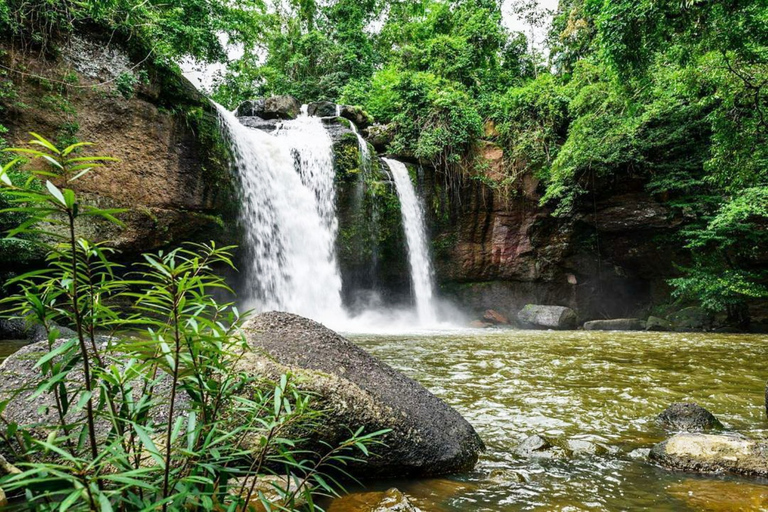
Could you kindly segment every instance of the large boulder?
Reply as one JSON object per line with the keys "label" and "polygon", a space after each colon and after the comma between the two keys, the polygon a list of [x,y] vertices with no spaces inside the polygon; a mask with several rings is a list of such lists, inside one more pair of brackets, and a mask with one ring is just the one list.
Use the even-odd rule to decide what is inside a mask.
{"label": "large boulder", "polygon": [[301,105],[297,99],[292,96],[286,95],[281,96],[274,96],[270,97],[265,100],[263,113],[260,117],[267,119],[295,119],[299,114],[301,110]]}
{"label": "large boulder", "polygon": [[262,97],[257,99],[243,101],[237,108],[236,111],[236,117],[251,117],[255,116],[259,117],[263,117],[265,110],[265,101]]}
{"label": "large boulder", "polygon": [[[0,319],[0,340],[25,340],[33,342],[43,341],[48,339],[48,335],[45,329],[40,325],[36,323],[29,322],[23,318],[8,318],[6,319]],[[76,333],[70,329],[53,324],[48,327],[58,331],[60,336],[67,337],[72,336]]]}
{"label": "large boulder", "polygon": [[595,320],[584,323],[584,330],[607,331],[636,331],[645,330],[646,324],[643,320],[632,318],[623,318],[619,319]]}
{"label": "large boulder", "polygon": [[398,476],[415,475],[435,475],[468,470],[474,467],[483,443],[471,425],[457,412],[414,381],[381,362],[336,333],[309,319],[286,313],[262,313],[242,327],[253,352],[245,355],[241,363],[242,370],[275,377],[289,371],[298,378],[303,388],[317,396],[320,405],[326,412],[321,429],[311,434],[314,441],[334,444],[348,437],[350,428],[364,427],[365,432],[392,429],[383,439],[386,444],[382,457],[369,459],[364,465],[352,464],[356,475]]}
{"label": "large boulder", "polygon": [[671,331],[675,329],[671,322],[662,318],[654,316],[649,316],[647,320],[645,329],[648,331]]}
{"label": "large boulder", "polygon": [[337,106],[335,103],[328,101],[321,101],[308,104],[307,114],[311,116],[322,117],[327,117],[336,116],[337,112]]}
{"label": "large boulder", "polygon": [[673,324],[676,331],[680,331],[684,332],[709,330],[712,326],[712,315],[700,307],[693,306],[684,308],[668,316],[667,320]]}
{"label": "large boulder", "polygon": [[672,404],[657,416],[657,421],[666,428],[679,431],[690,432],[695,432],[714,429],[720,429],[723,427],[719,420],[707,410],[695,403],[676,402]]}
{"label": "large boulder", "polygon": [[763,441],[757,441],[740,436],[732,435],[718,435],[695,433],[680,433],[654,446],[651,450],[649,456],[650,460],[668,468],[673,469],[706,473],[717,473],[728,472],[745,475],[768,477],[768,443]]}
{"label": "large boulder", "polygon": [[573,310],[569,308],[561,306],[538,305],[528,304],[518,314],[518,319],[524,327],[544,329],[575,329],[577,322],[577,316]]}
{"label": "large boulder", "polygon": [[341,105],[339,108],[339,112],[341,116],[351,121],[361,128],[365,128],[372,124],[373,120],[372,117],[359,106]]}

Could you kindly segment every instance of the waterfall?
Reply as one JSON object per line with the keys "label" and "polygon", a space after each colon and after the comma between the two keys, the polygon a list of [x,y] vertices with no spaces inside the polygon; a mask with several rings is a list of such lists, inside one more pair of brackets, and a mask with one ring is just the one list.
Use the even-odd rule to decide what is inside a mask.
{"label": "waterfall", "polygon": [[[370,170],[371,157],[369,148],[367,143],[360,133],[355,123],[350,120],[349,124],[352,131],[357,137],[361,159],[362,169],[365,172]],[[341,104],[336,104],[336,117],[341,118]]]}
{"label": "waterfall", "polygon": [[411,279],[419,322],[423,325],[434,325],[437,320],[436,308],[433,300],[434,282],[433,272],[429,256],[423,210],[405,164],[391,159],[384,159],[391,171],[401,205],[401,214],[408,247],[408,254],[411,273]]}
{"label": "waterfall", "polygon": [[245,276],[244,297],[247,306],[262,310],[274,309],[296,313],[324,322],[341,322],[346,317],[341,300],[341,281],[335,254],[337,223],[334,210],[333,171],[330,139],[322,126],[304,116],[294,121],[285,121],[277,136],[243,126],[232,113],[217,104],[221,120],[228,133],[241,183],[242,195],[241,220],[245,233],[244,248],[248,257],[243,269]]}

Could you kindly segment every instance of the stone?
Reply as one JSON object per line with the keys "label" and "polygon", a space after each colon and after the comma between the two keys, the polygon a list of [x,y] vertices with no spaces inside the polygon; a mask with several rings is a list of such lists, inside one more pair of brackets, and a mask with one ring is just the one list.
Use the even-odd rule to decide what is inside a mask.
{"label": "stone", "polygon": [[513,450],[514,454],[520,457],[529,458],[543,458],[547,459],[566,458],[571,454],[563,448],[555,444],[547,438],[538,434],[534,434],[523,441]]}
{"label": "stone", "polygon": [[21,470],[16,467],[8,462],[3,455],[0,455],[0,477],[8,476],[9,475],[20,474]]}
{"label": "stone", "polygon": [[236,111],[236,117],[263,117],[265,110],[265,101],[262,97],[257,99],[243,101],[237,108]]}
{"label": "stone", "polygon": [[646,322],[646,331],[672,331],[674,328],[671,322],[662,318],[654,316],[649,316]]}
{"label": "stone", "polygon": [[[303,492],[299,492],[298,485],[295,479],[290,479],[284,476],[270,475],[258,475],[254,483],[254,477],[237,478],[230,482],[229,493],[234,496],[239,495],[243,498],[247,497],[249,490],[254,487],[248,505],[248,510],[254,512],[266,512],[274,510],[282,510],[289,506],[291,510],[300,509],[306,505],[306,500]],[[295,494],[295,498],[291,504],[285,503],[284,496],[278,489]],[[270,504],[268,509],[259,497],[260,493]]]}
{"label": "stone", "polygon": [[708,473],[721,473],[726,472],[749,476],[768,477],[768,442],[758,441],[735,435],[718,435],[698,433],[680,433],[654,446],[649,455],[650,460],[670,469]]}
{"label": "stone", "polygon": [[366,131],[367,139],[374,147],[378,151],[386,151],[388,147],[393,141],[395,134],[395,127],[393,124],[383,125],[378,124],[368,127]]}
{"label": "stone", "polygon": [[646,323],[642,320],[634,318],[628,318],[624,319],[617,319],[597,320],[589,321],[584,324],[584,330],[605,331],[640,331],[646,329]]}
{"label": "stone", "polygon": [[489,309],[484,312],[482,319],[487,322],[492,324],[499,325],[506,325],[510,323],[507,317],[497,311],[492,309]]}
{"label": "stone", "polygon": [[564,448],[574,456],[602,455],[609,453],[610,450],[602,444],[582,439],[569,439],[564,442]]}
{"label": "stone", "polygon": [[724,427],[717,418],[707,410],[695,403],[676,402],[672,404],[666,409],[658,415],[657,420],[663,427],[673,430],[688,432],[695,432],[714,429],[721,429]]}
{"label": "stone", "polygon": [[494,327],[494,324],[480,320],[475,320],[471,322],[470,322],[469,326],[473,328],[490,328]]}
{"label": "stone", "polygon": [[[48,335],[45,329],[39,324],[27,322],[24,318],[12,318],[8,319],[0,319],[0,340],[27,340],[33,342],[43,341],[48,339]],[[67,337],[74,336],[75,332],[68,328],[60,326],[56,324],[50,324],[49,329],[58,331],[60,337]]]}
{"label": "stone", "polygon": [[577,317],[575,313],[572,309],[566,307],[560,306],[538,305],[528,304],[518,314],[518,319],[523,326],[533,328],[556,329],[575,329],[577,322]]}
{"label": "stone", "polygon": [[321,101],[308,104],[307,111],[308,115],[318,117],[327,117],[336,116],[337,112],[337,106],[335,103],[327,101]]}
{"label": "stone", "polygon": [[293,374],[302,388],[316,395],[319,407],[326,410],[321,430],[308,433],[310,447],[324,443],[335,445],[349,437],[349,429],[363,427],[365,432],[392,429],[382,439],[386,446],[381,457],[373,457],[362,463],[350,462],[348,468],[355,476],[374,475],[378,476],[437,475],[469,470],[473,468],[484,445],[472,426],[457,412],[417,383],[378,360],[336,333],[313,321],[293,314],[271,312],[259,315],[243,325],[243,332],[253,352],[245,354],[240,363],[240,370],[274,378],[285,373]]}
{"label": "stone", "polygon": [[341,105],[339,109],[341,117],[347,118],[360,128],[366,128],[373,123],[372,117],[359,106]]}
{"label": "stone", "polygon": [[702,331],[711,328],[712,324],[712,317],[707,311],[700,307],[693,306],[684,308],[668,316],[667,320],[673,324],[676,331]]}
{"label": "stone", "polygon": [[372,492],[354,493],[335,499],[327,510],[332,512],[420,512],[420,509],[416,507],[406,495],[396,488],[391,488],[384,492]]}
{"label": "stone", "polygon": [[301,110],[301,105],[297,99],[292,96],[286,95],[281,96],[274,96],[270,97],[265,100],[264,109],[262,116],[265,119],[295,119],[299,114]]}
{"label": "stone", "polygon": [[0,507],[4,507],[8,505],[8,502],[5,493],[1,487],[0,490]]}

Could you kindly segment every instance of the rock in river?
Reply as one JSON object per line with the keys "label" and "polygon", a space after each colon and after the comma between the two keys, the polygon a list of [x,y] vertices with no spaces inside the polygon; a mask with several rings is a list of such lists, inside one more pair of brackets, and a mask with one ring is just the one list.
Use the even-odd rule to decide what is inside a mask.
{"label": "rock in river", "polygon": [[[325,450],[323,443],[334,445],[349,438],[350,432],[362,427],[367,434],[378,430],[391,429],[382,439],[387,445],[373,450],[381,455],[359,463],[350,463],[349,467],[356,476],[373,475],[385,476],[436,475],[468,470],[474,467],[483,443],[471,425],[457,412],[414,381],[381,362],[336,333],[313,321],[292,314],[272,312],[259,315],[245,324],[243,330],[253,351],[245,354],[238,362],[238,370],[257,376],[277,379],[281,374],[290,373],[296,378],[299,386],[314,395],[316,407],[325,413],[324,420],[307,435],[309,449]],[[0,364],[0,401],[15,389],[26,388],[35,381],[37,370],[33,365],[47,349],[47,342],[27,346]],[[46,414],[53,414],[49,395],[43,394],[31,403],[24,399],[30,395],[31,390],[9,404],[3,415],[8,420],[26,424],[50,421]],[[168,414],[164,407],[156,407],[152,414],[159,420]],[[69,376],[70,381],[82,380],[81,372],[72,370]],[[183,411],[186,406],[183,395],[176,411]],[[167,384],[163,379],[158,385],[162,387]]]}
{"label": "rock in river", "polygon": [[672,404],[657,417],[657,421],[666,428],[686,432],[695,432],[714,429],[720,429],[723,427],[719,420],[707,410],[695,403],[690,403],[678,402]]}
{"label": "rock in river", "polygon": [[560,306],[538,305],[528,304],[518,313],[518,319],[523,326],[542,329],[575,329],[577,322],[577,317],[575,313],[572,309],[566,307]]}
{"label": "rock in river", "polygon": [[768,443],[752,440],[741,436],[731,435],[718,435],[695,433],[680,433],[654,446],[649,455],[649,459],[671,469],[711,473],[729,472],[744,475],[768,477]]}
{"label": "rock in river", "polygon": [[295,119],[299,114],[301,109],[301,105],[297,99],[291,96],[285,95],[283,96],[273,96],[266,99],[264,103],[264,108],[260,117],[267,119]]}
{"label": "rock in river", "polygon": [[454,410],[417,383],[378,360],[336,333],[313,321],[292,314],[272,312],[262,314],[249,321],[243,328],[253,353],[247,354],[242,363],[245,370],[276,376],[289,370],[301,380],[303,388],[316,394],[328,410],[321,430],[313,434],[314,440],[335,443],[349,437],[349,428],[364,427],[367,433],[387,428],[393,430],[382,439],[387,445],[382,457],[370,459],[364,465],[353,468],[356,475],[368,474],[394,476],[443,474],[472,469],[484,445],[472,426]]}
{"label": "rock in river", "polygon": [[634,318],[621,318],[617,319],[595,320],[584,323],[584,330],[605,331],[640,331],[646,329],[646,323],[642,320]]}

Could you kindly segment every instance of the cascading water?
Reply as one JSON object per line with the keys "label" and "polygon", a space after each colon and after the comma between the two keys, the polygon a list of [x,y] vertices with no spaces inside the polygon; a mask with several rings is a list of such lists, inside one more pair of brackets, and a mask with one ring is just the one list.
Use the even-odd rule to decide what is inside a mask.
{"label": "cascading water", "polygon": [[281,129],[282,135],[274,136],[243,126],[232,113],[217,104],[221,119],[228,132],[242,187],[242,203],[241,217],[246,239],[243,245],[249,256],[245,268],[247,288],[244,295],[248,305],[262,310],[273,309],[292,312],[331,324],[343,322],[346,317],[341,300],[341,282],[334,250],[337,223],[333,208],[333,169],[328,136],[321,126],[303,116],[296,121],[286,122]]}
{"label": "cascading water", "polygon": [[419,322],[423,325],[434,325],[437,321],[437,313],[433,297],[434,287],[434,277],[428,250],[423,210],[405,164],[391,159],[384,159],[391,171],[401,205],[401,212],[408,248],[408,253],[413,290]]}
{"label": "cascading water", "polygon": [[[352,132],[357,136],[361,160],[362,168],[364,172],[370,170],[371,156],[367,141],[363,138],[354,122],[350,122],[349,125]],[[336,117],[341,117],[341,105],[336,104]]]}

